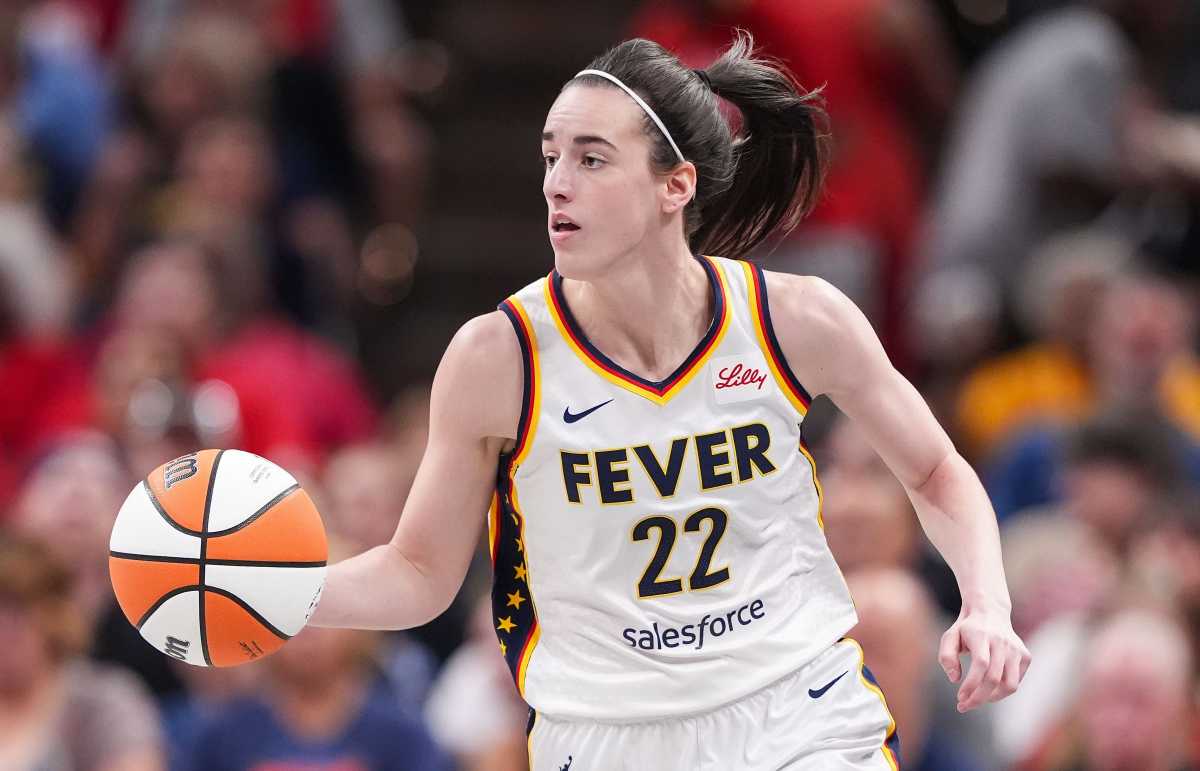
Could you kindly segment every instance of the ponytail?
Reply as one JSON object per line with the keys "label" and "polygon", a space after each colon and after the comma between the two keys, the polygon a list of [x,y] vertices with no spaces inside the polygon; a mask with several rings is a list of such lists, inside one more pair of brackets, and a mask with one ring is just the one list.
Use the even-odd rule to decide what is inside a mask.
{"label": "ponytail", "polygon": [[[828,159],[827,117],[820,104],[819,92],[801,89],[783,65],[754,55],[754,40],[749,33],[739,30],[730,48],[704,70],[689,70],[658,44],[644,39],[627,40],[594,60],[588,68],[610,73],[636,91],[653,109],[670,132],[685,158],[697,167],[697,193],[685,210],[684,233],[693,252],[738,258],[748,256],[769,237],[789,232],[809,213],[818,199]],[[652,142],[651,162],[657,172],[667,173],[680,162],[665,136],[647,116],[645,129]],[[741,130],[736,138],[719,110],[718,95],[741,112]],[[584,74],[569,82],[609,86],[603,78]]]}
{"label": "ponytail", "polygon": [[701,204],[701,224],[693,236],[695,249],[703,253],[740,257],[749,253],[771,235],[789,233],[812,210],[819,196],[828,157],[827,117],[819,102],[819,92],[804,92],[783,67],[753,56],[753,38],[741,30],[731,47],[705,70],[714,93],[740,109],[744,137],[732,141],[734,170],[729,188]]}

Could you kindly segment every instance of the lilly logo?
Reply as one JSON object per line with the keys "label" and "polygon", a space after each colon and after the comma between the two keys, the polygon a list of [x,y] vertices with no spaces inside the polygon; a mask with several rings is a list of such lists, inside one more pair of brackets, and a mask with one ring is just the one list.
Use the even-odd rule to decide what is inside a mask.
{"label": "lilly logo", "polygon": [[733,388],[750,385],[754,385],[760,391],[766,380],[766,373],[762,373],[756,368],[745,367],[739,362],[730,367],[722,368],[717,374],[718,379],[714,388],[719,389]]}
{"label": "lilly logo", "polygon": [[772,390],[772,381],[766,361],[761,351],[752,350],[741,354],[716,359],[710,364],[714,399],[719,404],[725,404],[746,401],[766,397]]}

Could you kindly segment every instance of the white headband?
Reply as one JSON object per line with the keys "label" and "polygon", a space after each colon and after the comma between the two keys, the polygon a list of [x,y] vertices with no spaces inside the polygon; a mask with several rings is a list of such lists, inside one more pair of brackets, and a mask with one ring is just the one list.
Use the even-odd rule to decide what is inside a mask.
{"label": "white headband", "polygon": [[597,69],[586,69],[577,73],[575,77],[586,75],[593,75],[601,77],[613,83],[627,93],[653,121],[664,136],[674,151],[680,163],[685,162],[685,158],[664,124],[652,109],[641,97],[612,74]]}

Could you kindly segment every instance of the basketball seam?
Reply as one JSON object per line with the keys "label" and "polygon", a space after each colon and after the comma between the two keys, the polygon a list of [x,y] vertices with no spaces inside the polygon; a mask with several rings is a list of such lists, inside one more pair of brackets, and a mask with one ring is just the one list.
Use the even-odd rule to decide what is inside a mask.
{"label": "basketball seam", "polygon": [[[235,594],[219,587],[207,587],[206,591],[226,597],[238,605],[270,632],[285,641],[293,637],[278,629],[252,607]],[[136,624],[139,631],[153,614],[170,599],[186,592],[205,589],[198,584],[194,584],[176,588],[162,595],[142,616]]]}
{"label": "basketball seam", "polygon": [[237,604],[270,632],[285,641],[291,639],[292,636],[285,633],[278,629],[257,611],[242,599],[233,593],[219,587],[208,587],[207,591],[226,597]]}
{"label": "basketball seam", "polygon": [[260,509],[237,525],[220,531],[216,531],[208,534],[208,537],[222,537],[241,530],[248,526],[264,515],[272,508],[293,493],[300,489],[300,484],[293,484],[281,492],[261,507]]}
{"label": "basketball seam", "polygon": [[194,584],[176,588],[162,595],[142,616],[137,622],[136,627],[140,630],[152,615],[168,600],[176,596],[189,591],[199,590],[201,587],[197,584]]}
{"label": "basketball seam", "polygon": [[147,555],[119,552],[110,550],[110,557],[119,559],[180,564],[188,564],[199,565],[199,558],[169,556],[163,555]]}
{"label": "basketball seam", "polygon": [[142,485],[153,506],[163,519],[173,528],[185,534],[197,537],[202,537],[202,532],[193,530],[185,527],[176,522],[166,511],[156,496],[149,484],[148,479],[143,479]]}
{"label": "basketball seam", "polygon": [[301,569],[323,567],[327,566],[327,561],[266,561],[219,559],[208,559],[207,564],[211,566],[256,567],[263,567],[272,568],[276,567]]}
{"label": "basketball seam", "polygon": [[[327,566],[327,561],[280,561],[258,560],[206,559],[206,565],[246,567],[314,568]],[[124,560],[197,565],[201,562],[198,558],[138,554],[110,551],[110,557]]]}
{"label": "basketball seam", "polygon": [[208,533],[207,533],[214,488],[216,483],[218,467],[224,450],[219,450],[214,458],[210,473],[209,483],[204,504],[199,561],[199,618],[202,655],[207,666],[213,666],[210,655],[207,636],[205,612],[205,596],[206,592],[205,577],[205,568]]}

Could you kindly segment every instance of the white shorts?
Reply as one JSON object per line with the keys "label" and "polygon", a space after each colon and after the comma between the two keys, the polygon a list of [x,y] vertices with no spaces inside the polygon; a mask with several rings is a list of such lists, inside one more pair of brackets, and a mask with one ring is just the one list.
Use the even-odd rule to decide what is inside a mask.
{"label": "white shorts", "polygon": [[687,717],[623,724],[558,719],[541,713],[531,713],[529,743],[530,771],[898,771],[898,737],[882,693],[864,664],[859,643],[847,638],[833,645],[801,669],[741,699],[709,712]]}

